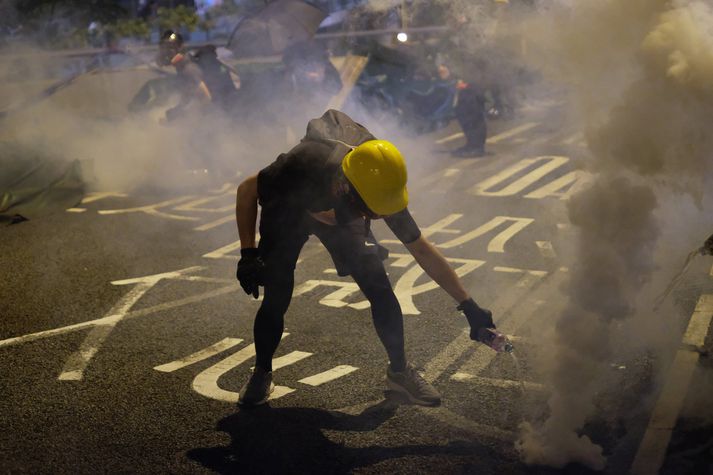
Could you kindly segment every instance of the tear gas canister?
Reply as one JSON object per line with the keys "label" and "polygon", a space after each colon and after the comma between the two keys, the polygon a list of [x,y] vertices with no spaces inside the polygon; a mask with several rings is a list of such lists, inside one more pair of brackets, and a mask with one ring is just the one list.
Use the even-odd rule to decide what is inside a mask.
{"label": "tear gas canister", "polygon": [[478,330],[477,336],[477,340],[498,352],[504,352],[511,353],[514,349],[512,344],[507,336],[492,328],[482,328]]}

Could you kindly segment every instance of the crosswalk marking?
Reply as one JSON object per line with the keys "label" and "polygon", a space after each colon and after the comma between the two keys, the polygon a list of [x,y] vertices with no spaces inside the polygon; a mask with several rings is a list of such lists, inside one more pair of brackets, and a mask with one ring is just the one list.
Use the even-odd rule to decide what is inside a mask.
{"label": "crosswalk marking", "polygon": [[358,368],[348,365],[340,365],[331,369],[315,375],[299,380],[300,383],[306,384],[312,386],[318,386],[334,380],[351,373],[357,370]]}
{"label": "crosswalk marking", "polygon": [[[499,197],[512,196],[524,190],[552,172],[556,170],[569,162],[569,158],[562,156],[539,156],[539,157],[523,159],[502,171],[480,182],[468,190],[468,193],[481,196]],[[532,169],[523,176],[518,175],[530,169]],[[494,189],[499,185],[506,184],[500,189]],[[508,183],[510,179],[516,177],[515,181]]]}
{"label": "crosswalk marking", "polygon": [[158,371],[165,372],[172,372],[206,359],[225,351],[237,345],[243,341],[243,339],[237,338],[226,338],[210,346],[181,359],[176,360],[172,362],[157,366],[153,368]]}

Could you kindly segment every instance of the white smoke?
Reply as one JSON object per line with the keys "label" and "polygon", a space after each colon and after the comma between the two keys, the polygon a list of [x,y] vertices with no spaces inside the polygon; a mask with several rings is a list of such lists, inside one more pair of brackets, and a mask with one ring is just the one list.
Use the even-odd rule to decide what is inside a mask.
{"label": "white smoke", "polygon": [[[592,156],[584,165],[595,177],[591,187],[572,198],[568,206],[570,219],[579,231],[576,260],[565,290],[569,303],[558,320],[545,377],[550,388],[549,415],[545,421],[524,424],[517,446],[526,463],[561,467],[573,461],[601,471],[607,463],[601,448],[580,432],[588,418],[593,415],[595,394],[602,389],[603,379],[615,352],[612,342],[621,338],[619,332],[636,328],[626,323],[651,318],[651,301],[644,298],[655,272],[671,271],[655,266],[661,228],[680,221],[669,207],[659,207],[677,193],[687,193],[702,208],[705,200],[704,191],[713,151],[713,13],[710,3],[700,1],[631,0],[626,2],[593,0],[572,2],[561,1],[547,12],[548,18],[532,25],[533,52],[539,53],[545,71],[565,81],[571,92],[576,116],[582,119]],[[643,349],[658,342],[645,335],[629,334],[630,343]],[[677,232],[705,237],[697,223],[689,222]],[[690,248],[679,250],[683,256]],[[690,244],[690,238],[678,240]]]}

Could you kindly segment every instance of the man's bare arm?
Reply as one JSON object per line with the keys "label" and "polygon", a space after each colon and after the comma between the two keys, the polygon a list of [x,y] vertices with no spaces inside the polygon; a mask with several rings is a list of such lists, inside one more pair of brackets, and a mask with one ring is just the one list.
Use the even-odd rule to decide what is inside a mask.
{"label": "man's bare arm", "polygon": [[421,236],[413,242],[404,245],[414,257],[416,261],[432,279],[459,303],[471,298],[463,286],[459,278],[445,258],[424,236]]}
{"label": "man's bare arm", "polygon": [[241,248],[252,248],[256,247],[256,233],[257,211],[258,200],[257,183],[257,174],[247,178],[238,186],[236,200],[236,220],[241,244]]}

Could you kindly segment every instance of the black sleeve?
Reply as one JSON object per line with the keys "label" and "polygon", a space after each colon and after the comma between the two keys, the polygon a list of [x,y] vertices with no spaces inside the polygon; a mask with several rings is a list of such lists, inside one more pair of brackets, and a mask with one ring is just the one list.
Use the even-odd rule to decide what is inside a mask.
{"label": "black sleeve", "polygon": [[408,244],[418,239],[421,235],[421,231],[408,210],[408,207],[402,211],[390,216],[384,218],[384,221],[398,239],[404,244]]}

